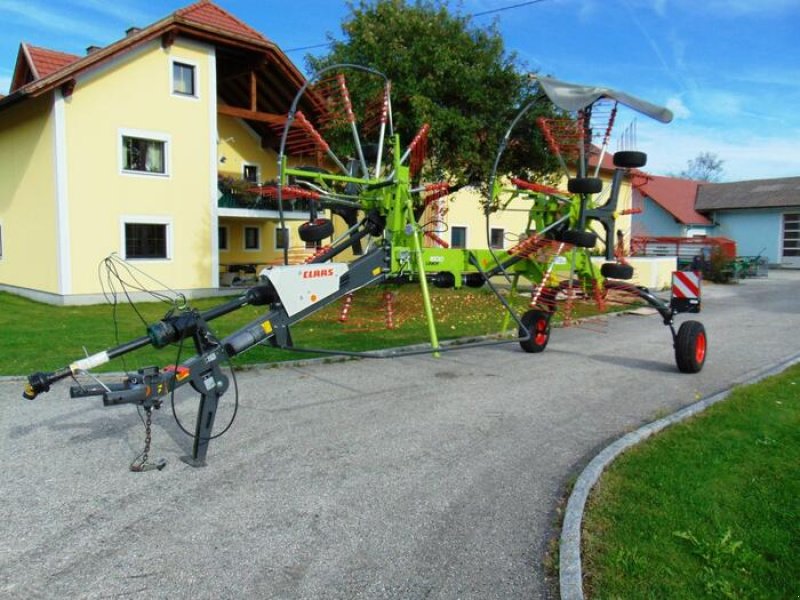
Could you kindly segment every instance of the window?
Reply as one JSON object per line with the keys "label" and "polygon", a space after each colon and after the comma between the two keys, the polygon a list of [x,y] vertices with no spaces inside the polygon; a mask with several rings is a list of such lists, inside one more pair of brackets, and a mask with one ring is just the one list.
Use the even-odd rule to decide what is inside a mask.
{"label": "window", "polygon": [[228,226],[218,226],[218,250],[229,250],[228,239]]}
{"label": "window", "polygon": [[260,250],[261,246],[260,237],[260,227],[245,226],[244,229],[244,250]]}
{"label": "window", "polygon": [[290,236],[289,235],[289,230],[285,228],[275,227],[275,249],[281,249],[288,248]]}
{"label": "window", "polygon": [[500,249],[504,248],[504,229],[500,228],[492,228],[490,232],[490,247],[493,248]]}
{"label": "window", "polygon": [[163,223],[124,223],[125,259],[163,259],[168,258],[168,225]]}
{"label": "window", "polygon": [[123,172],[130,172],[163,175],[167,175],[167,139],[153,139],[123,134],[121,138],[122,149],[121,164]]}
{"label": "window", "polygon": [[257,165],[249,165],[247,164],[243,166],[243,179],[250,182],[255,183],[259,183],[259,169]]}
{"label": "window", "polygon": [[453,248],[466,248],[467,234],[467,228],[462,226],[454,226],[450,228],[451,237],[450,246]]}
{"label": "window", "polygon": [[196,97],[196,81],[195,76],[196,70],[195,66],[181,62],[172,61],[172,90],[174,94],[185,96]]}
{"label": "window", "polygon": [[783,233],[783,257],[800,257],[800,214],[784,214]]}

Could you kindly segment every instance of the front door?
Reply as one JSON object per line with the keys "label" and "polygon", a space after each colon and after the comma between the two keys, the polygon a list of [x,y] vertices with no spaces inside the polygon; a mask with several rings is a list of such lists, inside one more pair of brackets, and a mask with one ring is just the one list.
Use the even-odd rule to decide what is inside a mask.
{"label": "front door", "polygon": [[800,268],[800,213],[792,214],[788,213],[783,215],[783,230],[782,265],[788,267]]}

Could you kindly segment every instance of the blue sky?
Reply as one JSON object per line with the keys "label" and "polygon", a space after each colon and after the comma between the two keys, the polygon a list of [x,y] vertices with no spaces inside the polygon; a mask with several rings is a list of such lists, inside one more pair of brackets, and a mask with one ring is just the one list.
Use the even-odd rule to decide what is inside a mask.
{"label": "blue sky", "polygon": [[[454,9],[469,15],[504,9],[472,19],[476,25],[487,25],[496,19],[508,50],[515,52],[528,68],[572,82],[612,87],[672,108],[676,118],[666,126],[641,117],[636,119],[637,145],[651,156],[647,171],[658,174],[679,173],[699,152],[713,152],[724,161],[724,181],[800,175],[800,41],[800,2],[796,0],[539,0],[532,4],[522,0],[464,0],[450,3]],[[88,45],[106,45],[122,37],[129,25],[145,26],[186,5],[192,0],[0,0],[0,22],[4,23],[0,46],[0,93],[7,91],[20,41],[81,55]],[[340,22],[348,12],[345,2],[337,0],[215,0],[221,6],[277,42],[302,69],[305,52],[292,49],[325,43],[327,33],[340,37]],[[627,111],[618,116],[616,131],[621,132],[635,117]]]}

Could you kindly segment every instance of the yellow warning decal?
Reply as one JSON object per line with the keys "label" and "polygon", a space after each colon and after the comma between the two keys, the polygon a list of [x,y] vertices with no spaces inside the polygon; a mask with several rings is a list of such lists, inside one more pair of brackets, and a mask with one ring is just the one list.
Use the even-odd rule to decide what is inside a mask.
{"label": "yellow warning decal", "polygon": [[261,326],[263,330],[266,334],[271,334],[273,330],[273,328],[270,321],[266,321]]}
{"label": "yellow warning decal", "polygon": [[379,267],[377,267],[373,269],[372,274],[374,276],[378,276],[381,272],[381,268]]}

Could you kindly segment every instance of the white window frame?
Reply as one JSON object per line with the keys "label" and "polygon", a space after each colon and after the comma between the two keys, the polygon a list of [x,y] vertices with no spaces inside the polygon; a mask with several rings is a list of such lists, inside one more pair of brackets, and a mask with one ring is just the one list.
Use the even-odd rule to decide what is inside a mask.
{"label": "white window frame", "polygon": [[[187,100],[196,101],[200,99],[199,92],[200,87],[199,64],[191,60],[180,57],[171,57],[169,63],[169,74],[170,96]],[[176,91],[175,86],[174,71],[176,63],[193,68],[193,86],[194,90],[192,95]]]}
{"label": "white window frame", "polygon": [[[505,245],[505,228],[493,227],[490,230],[490,235],[489,244],[490,248],[495,249],[504,249]],[[492,245],[492,233],[499,230],[500,234],[500,245]]]}
{"label": "white window frame", "polygon": [[[173,219],[169,217],[145,215],[124,215],[120,217],[120,249],[119,254],[123,259],[148,262],[167,262],[173,260]],[[162,225],[165,226],[165,233],[166,257],[150,258],[128,258],[126,249],[127,248],[125,226],[128,224]]]}
{"label": "white window frame", "polygon": [[[117,141],[118,155],[118,165],[120,174],[127,176],[153,178],[171,178],[171,135],[161,132],[123,128],[118,129]],[[164,143],[164,173],[153,172],[125,169],[125,154],[123,142],[125,137],[142,139],[152,141]]]}
{"label": "white window frame", "polygon": [[[262,238],[263,238],[261,226],[257,225],[244,225],[242,229],[242,245],[243,251],[248,252],[260,252],[262,247]],[[258,244],[256,248],[247,248],[247,229],[255,229],[258,233]]]}
{"label": "white window frame", "polygon": [[[226,245],[223,247],[218,245],[217,250],[221,252],[228,252],[230,249],[230,227],[227,225],[218,225],[218,230],[225,230],[225,239]],[[219,241],[219,236],[218,239]]]}
{"label": "white window frame", "polygon": [[256,170],[256,179],[252,182],[255,184],[259,184],[261,180],[260,181],[261,174],[261,170],[259,165],[255,163],[248,163],[246,162],[242,164],[242,179],[248,181],[245,176],[245,169],[248,167],[254,167]]}
{"label": "white window frame", "polygon": [[450,224],[450,240],[449,240],[451,248],[457,248],[461,249],[461,247],[456,247],[453,243],[453,231],[457,228],[464,230],[464,244],[463,248],[469,248],[469,227],[466,225]]}
{"label": "white window frame", "polygon": [[[283,250],[284,248],[278,244],[278,233],[281,228],[279,224],[274,227],[274,234],[273,238],[274,244],[274,250]],[[285,232],[286,240],[286,245],[287,249],[291,247],[291,230],[287,227],[282,228]]]}

